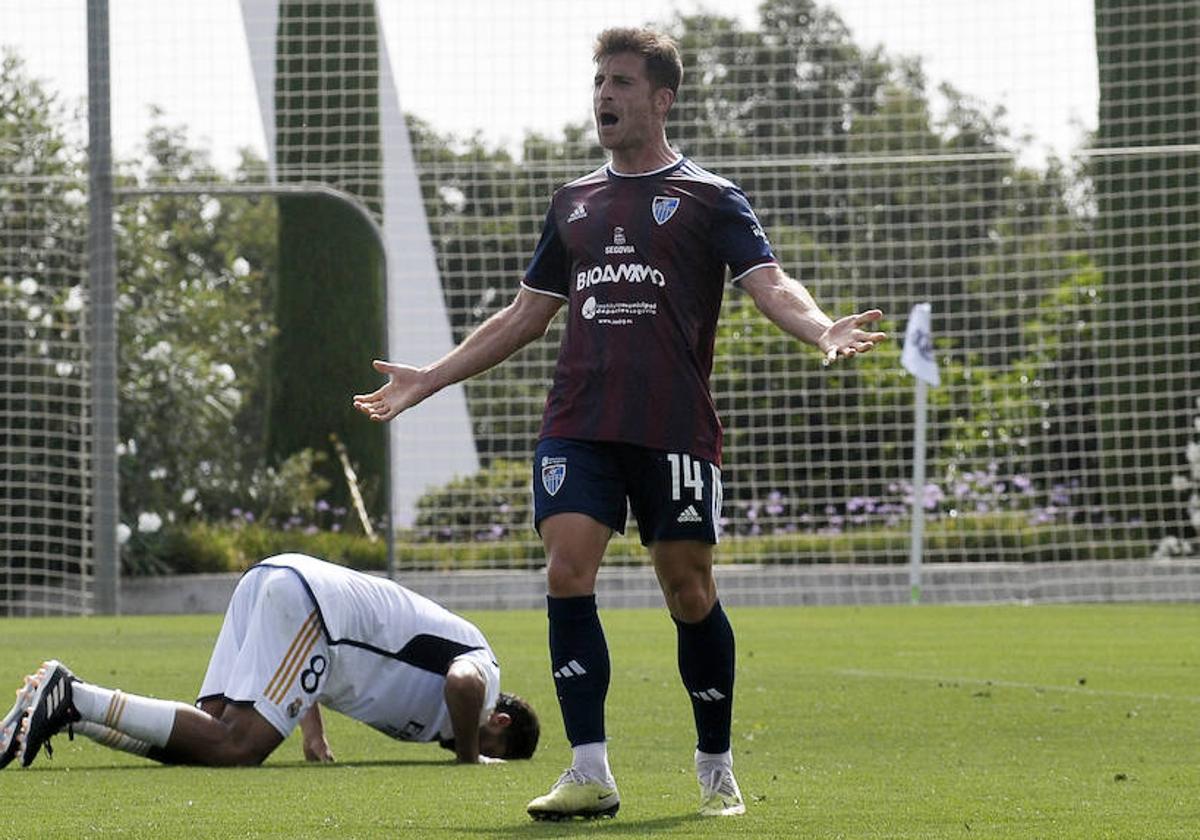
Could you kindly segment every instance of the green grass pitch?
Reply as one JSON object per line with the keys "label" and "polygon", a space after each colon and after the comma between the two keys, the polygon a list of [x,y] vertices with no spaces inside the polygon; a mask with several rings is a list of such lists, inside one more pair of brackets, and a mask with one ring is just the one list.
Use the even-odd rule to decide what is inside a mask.
{"label": "green grass pitch", "polygon": [[[598,823],[534,824],[524,813],[525,802],[546,789],[569,760],[546,658],[544,615],[532,612],[471,612],[502,660],[505,686],[528,697],[543,715],[543,746],[533,761],[459,768],[437,746],[396,743],[338,715],[326,715],[336,766],[307,766],[295,734],[260,768],[212,770],[161,766],[101,748],[83,738],[55,738],[55,758],[0,773],[2,838],[486,838],[600,837],[1009,838],[1194,838],[1200,834],[1200,615],[1195,606],[1101,606],[731,609],[739,655],[734,742],[736,768],[749,810],[744,817],[713,820],[694,816],[698,795],[690,763],[694,740],[689,705],[677,677],[672,626],[663,611],[613,610],[602,612],[614,665],[608,706],[611,759],[624,802],[617,819]],[[220,616],[0,620],[0,682],[13,687],[44,658],[59,657],[88,680],[135,692],[190,701],[198,687]]]}

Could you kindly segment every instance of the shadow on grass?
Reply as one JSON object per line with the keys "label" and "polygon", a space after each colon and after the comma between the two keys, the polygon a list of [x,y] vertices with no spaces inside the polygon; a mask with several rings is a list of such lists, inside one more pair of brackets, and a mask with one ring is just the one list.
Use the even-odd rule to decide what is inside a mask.
{"label": "shadow on grass", "polygon": [[440,756],[436,758],[424,759],[385,759],[341,761],[326,764],[301,760],[289,761],[278,761],[263,765],[259,765],[258,769],[266,771],[273,769],[286,769],[359,768],[386,767],[433,767],[437,766],[452,767],[458,766],[453,759]]}
{"label": "shadow on grass", "polygon": [[664,830],[688,823],[699,822],[702,818],[693,813],[661,818],[634,820],[622,818],[588,820],[580,819],[557,821],[530,821],[518,825],[477,828],[460,827],[455,829],[465,835],[477,835],[491,837],[539,838],[546,837],[561,837],[566,830],[592,830],[601,831],[606,835],[629,835],[643,837],[657,830]]}
{"label": "shadow on grass", "polygon": [[338,762],[326,764],[304,761],[278,761],[260,765],[221,767],[191,764],[164,764],[149,760],[140,764],[84,765],[57,764],[52,760],[39,759],[36,765],[28,768],[20,768],[14,764],[8,770],[19,772],[39,772],[104,773],[130,771],[152,771],[182,768],[191,770],[200,769],[219,771],[239,771],[265,773],[273,771],[293,771],[297,769],[314,770],[328,770],[381,767],[412,767],[455,766],[454,760],[440,759],[396,759]]}

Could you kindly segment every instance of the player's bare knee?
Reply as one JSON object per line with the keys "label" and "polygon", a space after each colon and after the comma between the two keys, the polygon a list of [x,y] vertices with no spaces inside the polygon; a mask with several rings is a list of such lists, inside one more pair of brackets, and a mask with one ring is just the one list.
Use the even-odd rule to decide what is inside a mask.
{"label": "player's bare knee", "polygon": [[716,599],[707,588],[691,586],[668,592],[664,590],[664,596],[671,614],[682,622],[695,623],[703,620],[712,609]]}
{"label": "player's bare knee", "polygon": [[571,597],[591,594],[594,590],[595,578],[595,570],[558,558],[551,557],[547,567],[547,582],[548,590],[553,597]]}
{"label": "player's bare knee", "polygon": [[210,746],[215,763],[224,766],[250,766],[261,764],[282,740],[282,736],[263,718],[255,710],[242,706],[229,706],[218,727],[210,730],[212,740]]}
{"label": "player's bare knee", "polygon": [[199,710],[215,718],[221,718],[226,708],[227,704],[224,698],[207,698],[197,703]]}
{"label": "player's bare knee", "polygon": [[711,610],[716,601],[715,584],[710,572],[706,573],[693,569],[669,571],[659,568],[659,583],[667,606],[672,616],[682,621],[692,623],[703,620]]}
{"label": "player's bare knee", "polygon": [[255,766],[261,764],[269,754],[269,750],[264,752],[260,746],[249,742],[238,736],[230,729],[225,736],[211,751],[211,763],[216,766]]}
{"label": "player's bare knee", "polygon": [[256,766],[262,764],[269,754],[254,746],[244,744],[240,744],[235,749],[233,766]]}

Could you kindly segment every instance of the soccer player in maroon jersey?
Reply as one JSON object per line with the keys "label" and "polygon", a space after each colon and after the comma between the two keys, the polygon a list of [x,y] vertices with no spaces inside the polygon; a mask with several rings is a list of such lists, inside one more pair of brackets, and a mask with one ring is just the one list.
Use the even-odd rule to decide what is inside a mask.
{"label": "soccer player in maroon jersey", "polygon": [[664,128],[683,73],[675,42],[648,29],[609,29],[596,41],[593,110],[600,144],[612,154],[607,165],[560,188],[552,199],[541,238],[515,299],[439,360],[423,368],[378,361],[373,366],[390,378],[379,390],[353,398],[355,406],[376,421],[387,421],[446,386],[486,371],[544,333],[555,314],[566,305],[567,321],[534,461],[534,519],[546,551],[551,666],[574,762],[547,794],[531,801],[527,810],[536,819],[614,816],[620,797],[609,767],[603,718],[611,665],[593,593],[597,574],[610,535],[623,529],[631,506],[677,629],[679,671],[692,703],[698,738],[694,757],[704,815],[735,815],[746,809],[732,771],[730,736],[734,673],[734,633],[717,596],[712,567],[720,513],[721,430],[709,389],[716,328],[727,273],[773,323],[834,361],[871,350],[886,337],[870,327],[883,316],[876,308],[833,320],[819,308],[805,287],[782,271],[744,193],[731,182],[705,171],[669,146]]}

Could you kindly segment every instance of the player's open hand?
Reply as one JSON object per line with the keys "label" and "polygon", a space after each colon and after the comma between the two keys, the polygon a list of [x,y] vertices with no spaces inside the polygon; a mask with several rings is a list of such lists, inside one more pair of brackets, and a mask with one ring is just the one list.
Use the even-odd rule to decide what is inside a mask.
{"label": "player's open hand", "polygon": [[824,355],[826,365],[841,358],[848,358],[859,354],[868,352],[887,338],[886,333],[863,329],[883,318],[882,310],[872,309],[859,313],[843,317],[834,322],[818,339],[818,346]]}
{"label": "player's open hand", "polygon": [[303,751],[306,761],[321,763],[333,763],[335,759],[324,736],[314,738],[305,738],[303,744]]}
{"label": "player's open hand", "polygon": [[376,390],[368,394],[354,395],[353,406],[373,420],[381,422],[388,421],[425,399],[430,393],[423,371],[410,366],[375,360],[372,366],[378,371],[389,376],[389,381]]}

